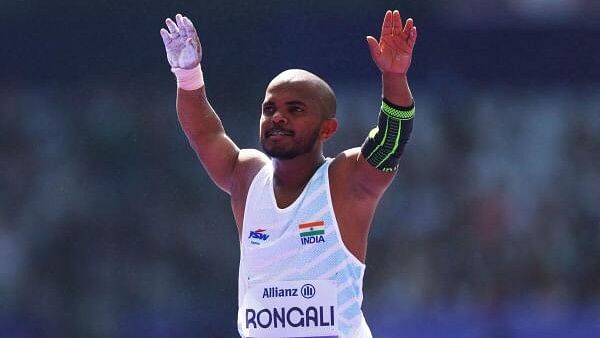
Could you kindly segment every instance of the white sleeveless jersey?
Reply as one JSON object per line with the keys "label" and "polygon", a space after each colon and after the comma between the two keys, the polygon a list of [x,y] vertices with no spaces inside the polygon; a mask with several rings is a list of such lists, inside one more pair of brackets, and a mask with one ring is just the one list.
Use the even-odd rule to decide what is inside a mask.
{"label": "white sleeveless jersey", "polygon": [[343,244],[332,205],[329,184],[328,169],[332,159],[328,158],[312,177],[298,198],[288,207],[281,209],[276,204],[273,187],[273,167],[270,163],[261,169],[251,184],[246,201],[240,252],[238,329],[241,336],[262,338],[271,337],[337,337],[366,338],[372,337],[361,310],[362,298],[362,283],[365,267]]}

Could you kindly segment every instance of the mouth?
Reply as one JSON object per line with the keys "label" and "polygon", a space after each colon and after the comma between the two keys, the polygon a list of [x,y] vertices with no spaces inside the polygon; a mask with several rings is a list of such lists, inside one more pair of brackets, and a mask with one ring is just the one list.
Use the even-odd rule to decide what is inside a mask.
{"label": "mouth", "polygon": [[293,136],[294,134],[292,131],[278,128],[275,128],[268,130],[265,134],[266,137],[281,136]]}

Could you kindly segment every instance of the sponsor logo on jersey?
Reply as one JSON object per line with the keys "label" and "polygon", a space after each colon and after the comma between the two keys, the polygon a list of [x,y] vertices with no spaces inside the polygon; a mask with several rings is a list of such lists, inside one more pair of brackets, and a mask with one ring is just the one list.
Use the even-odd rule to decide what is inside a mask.
{"label": "sponsor logo on jersey", "polygon": [[298,295],[298,289],[296,288],[284,288],[272,287],[268,287],[263,289],[263,293],[262,298],[267,298],[288,297],[297,297]]}
{"label": "sponsor logo on jersey", "polygon": [[304,284],[300,289],[300,293],[298,293],[298,288],[287,288],[269,287],[263,288],[262,299],[267,298],[290,297],[297,297],[300,295],[305,298],[309,299],[314,297],[316,293],[316,288],[311,284]]}
{"label": "sponsor logo on jersey", "polygon": [[265,241],[269,238],[269,235],[265,233],[267,229],[264,229],[260,228],[253,231],[250,231],[249,237],[247,238],[251,239],[251,243],[256,245],[260,245],[261,243],[256,240]]}
{"label": "sponsor logo on jersey", "polygon": [[304,284],[301,288],[301,294],[304,298],[309,299],[314,297],[316,293],[316,288],[311,284]]}
{"label": "sponsor logo on jersey", "polygon": [[300,239],[302,245],[320,243],[325,242],[324,236],[325,232],[325,226],[324,221],[319,221],[311,222],[299,224]]}

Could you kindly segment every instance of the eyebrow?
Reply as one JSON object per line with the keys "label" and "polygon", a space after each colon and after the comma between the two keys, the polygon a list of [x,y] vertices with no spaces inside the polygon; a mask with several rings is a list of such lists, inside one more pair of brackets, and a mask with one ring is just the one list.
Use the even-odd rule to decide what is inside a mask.
{"label": "eyebrow", "polygon": [[[304,102],[296,100],[291,100],[293,101],[289,101],[285,102],[285,105],[300,105],[306,107],[306,105]],[[274,105],[274,102],[270,101],[268,101],[263,103],[263,106],[272,105]]]}
{"label": "eyebrow", "polygon": [[289,101],[284,104],[289,105],[301,105],[305,107],[306,107],[306,104],[304,102],[295,100],[293,101]]}

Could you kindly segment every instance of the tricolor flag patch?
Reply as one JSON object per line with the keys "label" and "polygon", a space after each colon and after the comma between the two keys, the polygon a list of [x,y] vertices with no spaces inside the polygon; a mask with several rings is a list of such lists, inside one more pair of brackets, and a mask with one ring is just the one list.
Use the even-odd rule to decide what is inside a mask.
{"label": "tricolor flag patch", "polygon": [[316,222],[312,222],[300,224],[299,223],[300,237],[323,235],[325,232],[325,228],[324,221],[314,221]]}

